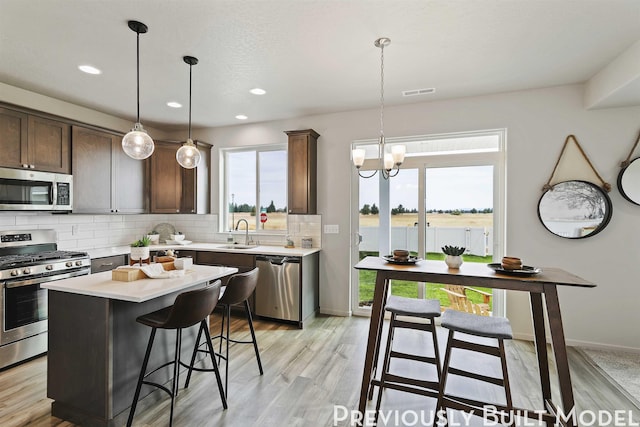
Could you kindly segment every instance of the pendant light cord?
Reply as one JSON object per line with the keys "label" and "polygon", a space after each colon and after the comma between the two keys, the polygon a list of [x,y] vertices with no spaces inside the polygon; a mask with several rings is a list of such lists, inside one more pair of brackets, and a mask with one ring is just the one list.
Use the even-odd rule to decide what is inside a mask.
{"label": "pendant light cord", "polygon": [[137,36],[137,118],[136,123],[140,123],[140,90],[139,75],[140,77],[139,68],[139,56],[140,58],[139,49],[139,41],[140,33],[136,30]]}
{"label": "pendant light cord", "polygon": [[192,64],[190,64],[189,67],[189,128],[188,137],[190,141],[191,139],[191,112],[192,100],[191,102],[192,96]]}
{"label": "pendant light cord", "polygon": [[380,119],[380,136],[384,138],[384,125],[383,121],[384,117],[384,43],[380,46],[381,48],[381,68],[380,66],[381,74],[381,83],[380,100],[381,104]]}

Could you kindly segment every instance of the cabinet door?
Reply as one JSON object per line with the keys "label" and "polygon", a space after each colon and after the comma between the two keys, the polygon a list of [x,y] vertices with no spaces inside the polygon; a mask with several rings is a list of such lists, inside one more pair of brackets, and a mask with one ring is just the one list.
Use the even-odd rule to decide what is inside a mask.
{"label": "cabinet door", "polygon": [[180,213],[196,213],[196,169],[186,169],[182,168],[181,175],[182,173],[182,189],[180,207]]}
{"label": "cabinet door", "polygon": [[182,190],[182,168],[177,162],[175,155],[179,147],[177,144],[156,142],[155,150],[151,158],[151,213],[180,213]]}
{"label": "cabinet door", "polygon": [[291,131],[285,132],[289,135],[288,152],[288,212],[291,214],[316,214],[316,190],[317,186],[316,179],[316,147],[318,134],[314,131],[310,129],[303,131]]}
{"label": "cabinet door", "polygon": [[21,168],[27,163],[27,154],[26,150],[27,144],[28,118],[26,114],[7,109],[0,108],[0,153],[0,167]]}
{"label": "cabinet door", "polygon": [[74,213],[112,213],[111,197],[113,190],[111,182],[112,164],[111,157],[112,135],[107,133],[95,131],[81,127],[73,126],[72,131],[72,167],[74,178]]}
{"label": "cabinet door", "polygon": [[137,160],[132,158],[127,155],[122,148],[122,138],[119,136],[114,136],[112,140],[112,178],[114,190],[112,200],[112,205],[115,212],[122,213],[145,213],[148,187],[146,186],[145,175],[146,165],[149,160]]}
{"label": "cabinet door", "polygon": [[32,169],[51,172],[71,174],[70,153],[70,127],[68,124],[35,116],[29,116],[28,123],[28,163]]}
{"label": "cabinet door", "polygon": [[112,270],[119,266],[127,265],[127,255],[121,254],[123,255],[118,255],[106,257],[96,258],[91,260],[91,274]]}

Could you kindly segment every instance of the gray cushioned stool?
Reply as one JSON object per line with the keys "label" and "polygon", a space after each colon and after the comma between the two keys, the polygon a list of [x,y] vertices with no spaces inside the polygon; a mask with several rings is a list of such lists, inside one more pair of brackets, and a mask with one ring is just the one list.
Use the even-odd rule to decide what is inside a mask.
{"label": "gray cushioned stool", "polygon": [[[441,316],[440,304],[439,300],[429,300],[390,296],[386,304],[385,310],[391,313],[388,337],[381,376],[376,406],[376,419],[379,412],[383,389],[389,388],[405,392],[427,396],[436,397],[441,373],[439,353],[434,318]],[[399,352],[393,350],[392,345],[396,328],[412,329],[431,333],[433,344],[433,356],[426,356]],[[390,362],[392,358],[411,360],[428,364],[435,366],[436,381],[428,381],[396,375],[389,372]],[[425,319],[429,322],[413,322],[398,319],[397,316],[404,316]]]}
{"label": "gray cushioned stool", "polygon": [[[512,339],[512,330],[508,319],[500,317],[491,317],[472,314],[449,309],[442,314],[441,326],[449,330],[448,338],[439,389],[438,402],[435,410],[450,408],[465,411],[474,410],[476,414],[481,413],[483,406],[492,405],[508,414],[512,413],[513,408],[508,376],[504,346],[504,339]],[[448,374],[456,375],[494,384],[503,387],[506,395],[506,406],[493,403],[470,399],[446,394],[445,390]],[[502,378],[488,376],[456,368],[450,366],[451,353],[453,348],[462,349],[490,355],[501,358]],[[453,336],[457,332],[481,337],[497,339],[498,347],[461,340]]]}

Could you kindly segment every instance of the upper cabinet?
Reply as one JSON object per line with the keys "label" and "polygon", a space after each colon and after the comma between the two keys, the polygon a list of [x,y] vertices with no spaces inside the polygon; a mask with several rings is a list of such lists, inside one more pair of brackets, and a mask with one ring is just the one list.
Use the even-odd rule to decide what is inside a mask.
{"label": "upper cabinet", "polygon": [[122,136],[115,134],[76,126],[72,127],[72,160],[74,180],[74,213],[144,213],[146,196],[145,177],[145,161],[136,160],[127,156],[122,149],[121,144]]}
{"label": "upper cabinet", "polygon": [[312,129],[305,130],[287,131],[288,139],[288,214],[317,214],[317,139],[320,135]]}
{"label": "upper cabinet", "polygon": [[181,144],[166,142],[156,141],[154,152],[150,159],[150,178],[151,190],[150,197],[151,213],[209,213],[210,209],[209,196],[209,178],[210,146],[203,144],[197,144],[202,156],[201,164],[196,169],[186,169],[181,167],[176,160],[176,153]]}
{"label": "upper cabinet", "polygon": [[66,174],[71,173],[70,154],[70,125],[62,122],[20,112],[0,107],[0,148],[4,154],[0,158],[0,166],[14,168],[22,168]]}

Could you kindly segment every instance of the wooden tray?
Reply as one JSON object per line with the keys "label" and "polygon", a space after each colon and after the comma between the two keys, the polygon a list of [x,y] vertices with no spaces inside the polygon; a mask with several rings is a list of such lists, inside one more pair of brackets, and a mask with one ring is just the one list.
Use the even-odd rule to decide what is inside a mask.
{"label": "wooden tray", "polygon": [[[122,267],[112,270],[112,280],[117,281],[129,282],[147,278],[147,277],[139,267]],[[175,270],[175,267],[173,261],[168,262],[163,262],[161,263],[165,271]]]}

